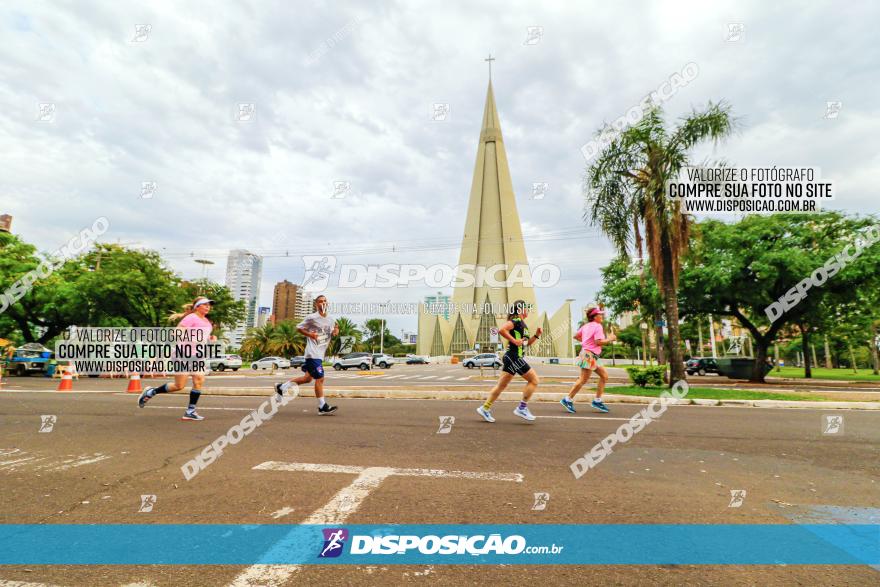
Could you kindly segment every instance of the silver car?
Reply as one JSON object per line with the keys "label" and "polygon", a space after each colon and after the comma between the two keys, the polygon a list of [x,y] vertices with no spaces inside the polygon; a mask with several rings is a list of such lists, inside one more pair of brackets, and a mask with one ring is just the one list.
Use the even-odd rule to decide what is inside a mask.
{"label": "silver car", "polygon": [[251,368],[254,370],[265,370],[269,369],[273,370],[290,368],[290,360],[275,356],[270,356],[259,359],[251,364]]}
{"label": "silver car", "polygon": [[374,353],[372,356],[372,364],[381,368],[390,368],[395,362],[394,358],[390,355],[382,353]]}
{"label": "silver car", "polygon": [[468,358],[463,361],[463,366],[470,369],[477,367],[489,367],[498,368],[501,366],[501,362],[497,355],[493,353],[485,353],[483,354],[479,354]]}
{"label": "silver car", "polygon": [[370,353],[362,352],[357,352],[353,353],[350,353],[336,360],[333,365],[335,370],[346,370],[349,368],[358,368],[362,370],[367,370],[371,368],[372,357]]}

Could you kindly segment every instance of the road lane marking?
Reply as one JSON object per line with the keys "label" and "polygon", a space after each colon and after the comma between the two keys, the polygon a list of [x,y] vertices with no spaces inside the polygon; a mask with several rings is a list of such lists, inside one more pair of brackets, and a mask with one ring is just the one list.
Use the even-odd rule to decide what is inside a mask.
{"label": "road lane marking", "polygon": [[[324,505],[310,515],[302,524],[341,525],[385,479],[391,476],[424,476],[438,478],[457,478],[499,481],[523,482],[523,475],[516,473],[449,471],[429,469],[402,469],[387,467],[368,467],[328,464],[304,463],[289,463],[270,461],[254,466],[253,470],[289,471],[357,474],[355,480],[339,491]],[[248,568],[233,579],[230,587],[280,586],[302,567],[298,564],[286,565],[274,565],[258,564]],[[289,556],[292,551],[314,550],[314,545],[304,545],[297,541],[297,533],[293,530],[286,538],[279,541],[263,556],[268,558],[276,553]]]}
{"label": "road lane marking", "polygon": [[286,506],[270,514],[273,519],[278,519],[291,513],[294,511],[294,508]]}

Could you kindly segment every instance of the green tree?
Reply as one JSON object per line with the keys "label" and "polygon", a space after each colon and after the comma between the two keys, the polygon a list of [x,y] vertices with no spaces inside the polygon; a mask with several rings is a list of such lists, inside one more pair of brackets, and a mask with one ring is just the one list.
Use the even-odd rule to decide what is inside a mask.
{"label": "green tree", "polygon": [[880,267],[878,247],[871,247],[820,286],[809,289],[804,298],[772,322],[766,308],[786,295],[833,256],[850,244],[860,230],[875,224],[874,219],[848,217],[835,211],[812,215],[780,214],[765,216],[752,215],[732,224],[711,220],[700,224],[689,256],[682,268],[680,296],[684,314],[729,316],[735,318],[753,336],[756,364],[750,380],[763,381],[763,363],[767,360],[769,346],[788,325],[795,325],[799,331],[806,365],[811,362],[810,337],[821,326],[828,310],[854,298],[858,290],[876,288]]}
{"label": "green tree", "polygon": [[284,357],[288,357],[303,354],[306,343],[306,337],[297,330],[297,321],[291,320],[285,320],[276,324],[271,337],[269,349],[271,353]]}
{"label": "green tree", "polygon": [[363,343],[368,349],[378,351],[382,342],[387,349],[402,343],[399,339],[393,336],[387,326],[387,321],[384,321],[384,336],[382,336],[383,324],[383,320],[379,318],[375,318],[366,320],[363,327],[366,337]]}
{"label": "green tree", "polygon": [[269,323],[263,326],[252,328],[247,331],[242,341],[240,351],[244,355],[253,360],[272,354],[276,328],[274,324]]}
{"label": "green tree", "polygon": [[621,256],[628,258],[633,247],[640,251],[643,234],[647,248],[651,271],[658,282],[663,299],[669,336],[670,364],[670,384],[685,378],[678,323],[679,317],[677,295],[681,254],[688,248],[690,219],[681,212],[680,204],[666,197],[666,181],[677,178],[681,168],[690,165],[688,154],[691,149],[708,139],[716,141],[732,134],[735,123],[729,107],[723,103],[709,103],[706,109],[683,118],[677,127],[667,131],[660,108],[653,108],[635,125],[626,129],[610,142],[588,169],[585,184],[585,220],[607,235]]}
{"label": "green tree", "polygon": [[198,296],[205,296],[215,301],[214,305],[208,317],[215,326],[215,333],[225,331],[233,328],[246,318],[246,303],[242,300],[235,300],[227,287],[206,279],[191,281],[184,281],[180,285],[175,303],[176,312],[184,305],[191,302]]}
{"label": "green tree", "polygon": [[363,333],[352,320],[346,317],[339,317],[336,321],[339,330],[338,335],[332,339],[328,347],[328,355],[333,356],[340,354],[342,337],[353,337],[355,342],[355,348],[358,348],[363,338]]}

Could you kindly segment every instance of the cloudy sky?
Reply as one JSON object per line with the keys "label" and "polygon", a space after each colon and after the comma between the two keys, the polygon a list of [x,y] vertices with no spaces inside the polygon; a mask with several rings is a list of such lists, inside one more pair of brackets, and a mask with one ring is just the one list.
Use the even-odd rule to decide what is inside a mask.
{"label": "cloudy sky", "polygon": [[[0,180],[0,212],[14,215],[13,231],[44,250],[54,250],[102,214],[112,223],[105,240],[156,249],[186,278],[202,275],[195,258],[215,260],[209,276],[222,282],[227,251],[243,247],[265,255],[261,305],[270,305],[274,282],[303,280],[303,254],[336,254],[338,263],[457,263],[488,76],[485,58],[491,50],[495,91],[530,262],[558,264],[562,273],[558,286],[537,291],[540,308],[553,312],[567,297],[589,303],[599,286],[598,269],[613,256],[606,240],[582,222],[584,158],[579,150],[602,124],[620,116],[689,62],[697,63],[700,75],[664,104],[670,121],[710,100],[728,99],[742,123],[739,133],[724,143],[695,152],[694,159],[722,157],[739,166],[816,166],[836,184],[836,199],[829,207],[860,213],[879,212],[876,172],[880,167],[880,46],[874,41],[880,9],[870,3],[658,2],[628,4],[503,2],[387,2],[375,7],[359,2],[11,2],[0,9],[3,42],[0,63],[0,143],[5,157]],[[336,300],[416,302],[431,291],[426,287],[362,291],[329,290]],[[389,321],[394,332],[415,329],[415,316],[394,316]],[[330,198],[338,181],[351,182],[345,198]],[[445,121],[431,119],[436,103],[450,105]],[[251,120],[239,120],[239,104],[255,104]],[[543,199],[532,198],[532,183],[548,183]],[[141,198],[143,182],[156,182],[153,197]],[[826,116],[827,102],[841,102],[837,117]],[[567,230],[564,241],[545,238]]]}

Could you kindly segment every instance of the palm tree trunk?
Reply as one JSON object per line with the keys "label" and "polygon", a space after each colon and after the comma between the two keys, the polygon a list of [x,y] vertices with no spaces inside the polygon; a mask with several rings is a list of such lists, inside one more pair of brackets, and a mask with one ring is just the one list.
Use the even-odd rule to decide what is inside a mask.
{"label": "palm tree trunk", "polygon": [[[682,354],[680,347],[679,317],[677,293],[673,271],[673,261],[671,249],[667,246],[661,246],[661,253],[663,257],[662,287],[667,324],[669,345],[670,385],[680,380],[686,379]],[[662,333],[662,326],[660,332]]]}

